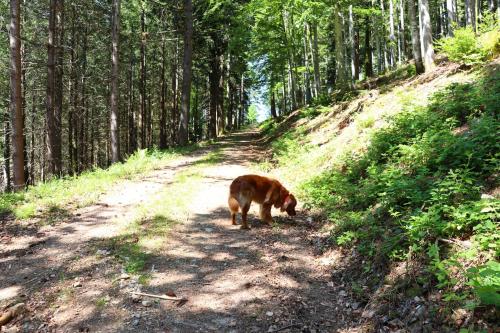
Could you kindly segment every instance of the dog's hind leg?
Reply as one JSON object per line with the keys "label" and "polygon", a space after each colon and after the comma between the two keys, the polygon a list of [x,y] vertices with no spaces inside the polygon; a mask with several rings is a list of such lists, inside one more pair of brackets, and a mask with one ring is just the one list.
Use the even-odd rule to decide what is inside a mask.
{"label": "dog's hind leg", "polygon": [[232,225],[236,225],[236,215],[239,209],[239,204],[237,200],[234,197],[230,196],[228,200],[228,202],[229,208],[231,213]]}
{"label": "dog's hind leg", "polygon": [[241,229],[250,229],[248,225],[247,218],[247,214],[250,208],[250,203],[246,203],[242,208],[242,224]]}

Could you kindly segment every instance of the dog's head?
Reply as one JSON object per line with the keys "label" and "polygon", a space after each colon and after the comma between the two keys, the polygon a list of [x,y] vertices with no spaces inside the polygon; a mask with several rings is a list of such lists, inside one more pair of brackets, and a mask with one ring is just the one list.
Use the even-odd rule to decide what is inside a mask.
{"label": "dog's head", "polygon": [[295,208],[297,204],[297,201],[293,194],[288,194],[290,195],[287,195],[281,208],[282,213],[283,212],[286,211],[289,216],[295,216],[296,214]]}

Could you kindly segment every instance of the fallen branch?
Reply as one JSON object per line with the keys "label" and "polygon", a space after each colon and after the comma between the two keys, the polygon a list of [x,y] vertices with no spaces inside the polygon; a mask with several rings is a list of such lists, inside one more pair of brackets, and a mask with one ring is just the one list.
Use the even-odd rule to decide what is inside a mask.
{"label": "fallen branch", "polygon": [[23,303],[18,303],[10,308],[0,316],[0,327],[8,323],[9,322],[18,315],[23,312],[25,308],[25,304]]}
{"label": "fallen branch", "polygon": [[145,296],[149,297],[156,298],[164,300],[175,301],[186,301],[187,299],[185,298],[175,297],[164,295],[160,295],[150,294],[138,292],[130,292],[133,294],[141,296]]}

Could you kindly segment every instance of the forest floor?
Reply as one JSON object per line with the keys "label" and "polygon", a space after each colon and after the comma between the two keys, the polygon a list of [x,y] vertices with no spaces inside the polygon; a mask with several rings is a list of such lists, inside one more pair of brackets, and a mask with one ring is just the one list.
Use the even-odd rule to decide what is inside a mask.
{"label": "forest floor", "polygon": [[[300,209],[297,217],[276,216],[273,227],[264,226],[257,218],[256,204],[252,208],[250,221],[252,228],[249,232],[231,225],[227,208],[228,185],[236,176],[250,172],[264,152],[257,131],[249,130],[225,137],[215,144],[175,159],[165,168],[149,173],[140,179],[119,182],[102,195],[97,204],[70,212],[62,221],[48,225],[33,221],[21,224],[13,220],[2,223],[0,233],[9,233],[11,237],[0,245],[0,303],[4,308],[22,300],[26,305],[26,312],[4,327],[2,331],[15,332],[337,332],[359,332],[370,330],[362,317],[363,307],[356,302],[342,281],[333,277],[342,275],[341,254],[332,250],[321,255],[320,226]],[[177,296],[186,300],[178,302],[134,295],[133,292]],[[158,205],[167,207],[170,216],[153,213]]]}

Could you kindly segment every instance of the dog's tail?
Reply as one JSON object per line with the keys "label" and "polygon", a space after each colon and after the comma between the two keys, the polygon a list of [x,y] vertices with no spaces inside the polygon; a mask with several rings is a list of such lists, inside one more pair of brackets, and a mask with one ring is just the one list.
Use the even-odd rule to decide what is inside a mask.
{"label": "dog's tail", "polygon": [[238,202],[231,194],[228,199],[228,203],[231,214],[235,214],[239,211],[239,207],[240,207]]}

